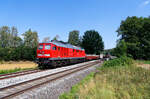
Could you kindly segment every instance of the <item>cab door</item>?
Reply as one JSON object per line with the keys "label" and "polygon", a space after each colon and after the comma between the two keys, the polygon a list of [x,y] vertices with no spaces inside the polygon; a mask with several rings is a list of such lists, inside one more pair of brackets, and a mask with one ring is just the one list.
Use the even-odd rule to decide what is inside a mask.
{"label": "cab door", "polygon": [[52,48],[52,53],[54,58],[57,58],[58,57],[57,53],[57,49],[56,45],[53,45]]}

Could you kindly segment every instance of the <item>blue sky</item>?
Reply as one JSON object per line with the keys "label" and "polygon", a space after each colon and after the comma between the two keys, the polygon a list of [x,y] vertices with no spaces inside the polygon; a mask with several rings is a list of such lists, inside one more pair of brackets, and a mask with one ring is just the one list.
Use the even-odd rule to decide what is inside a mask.
{"label": "blue sky", "polygon": [[19,35],[20,35],[30,28],[37,31],[41,42],[43,38],[48,36],[52,39],[54,36],[59,35],[59,39],[65,41],[69,40],[68,39],[68,33],[73,30],[78,30],[80,31],[80,35],[83,35],[86,30],[95,30],[99,32],[103,39],[105,45],[105,49],[107,49],[112,48],[116,46],[116,40],[118,39],[116,31],[118,28],[120,24],[121,20],[125,20],[127,16],[141,16],[145,17],[150,16],[150,0],[0,0],[0,26],[6,25],[9,26],[14,26],[18,28]]}

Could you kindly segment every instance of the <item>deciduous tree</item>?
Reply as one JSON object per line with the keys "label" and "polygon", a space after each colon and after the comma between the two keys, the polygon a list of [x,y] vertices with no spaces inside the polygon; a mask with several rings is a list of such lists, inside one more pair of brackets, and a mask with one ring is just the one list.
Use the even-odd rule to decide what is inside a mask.
{"label": "deciduous tree", "polygon": [[6,47],[10,47],[10,28],[8,26],[4,26],[0,28],[0,41],[1,47],[6,48]]}
{"label": "deciduous tree", "polygon": [[117,57],[126,56],[127,54],[127,46],[124,40],[122,40],[118,42],[117,46],[114,50],[114,52]]}
{"label": "deciduous tree", "polygon": [[30,29],[23,34],[24,38],[24,45],[28,47],[33,48],[37,47],[38,43],[38,35],[36,31],[31,31],[31,29]]}
{"label": "deciduous tree", "polygon": [[59,37],[59,35],[56,35],[53,39],[53,40],[58,41]]}
{"label": "deciduous tree", "polygon": [[46,37],[44,38],[43,38],[42,42],[50,42],[50,37]]}
{"label": "deciduous tree", "polygon": [[86,31],[83,36],[82,42],[82,46],[85,50],[87,54],[100,54],[101,50],[102,52],[104,48],[104,42],[103,44],[102,38],[97,31],[93,30],[89,30],[91,31]]}
{"label": "deciduous tree", "polygon": [[68,43],[72,44],[73,45],[79,46],[80,45],[79,42],[79,31],[77,30],[73,30],[75,31],[71,31],[69,34]]}
{"label": "deciduous tree", "polygon": [[120,40],[124,40],[126,42],[127,46],[127,54],[131,56],[136,59],[150,59],[149,54],[150,56],[150,18],[146,18],[133,16],[134,17],[127,17],[127,19],[121,22],[121,24],[118,30],[117,29],[118,35],[120,38]]}

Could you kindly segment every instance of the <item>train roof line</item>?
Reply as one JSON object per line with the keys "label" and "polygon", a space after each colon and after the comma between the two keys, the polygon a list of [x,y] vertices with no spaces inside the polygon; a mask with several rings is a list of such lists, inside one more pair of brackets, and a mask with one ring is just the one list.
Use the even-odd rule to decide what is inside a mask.
{"label": "train roof line", "polygon": [[51,42],[42,42],[45,43],[53,43],[55,45],[67,48],[70,48],[80,50],[85,50],[83,48],[69,44],[69,43],[61,41],[52,40]]}

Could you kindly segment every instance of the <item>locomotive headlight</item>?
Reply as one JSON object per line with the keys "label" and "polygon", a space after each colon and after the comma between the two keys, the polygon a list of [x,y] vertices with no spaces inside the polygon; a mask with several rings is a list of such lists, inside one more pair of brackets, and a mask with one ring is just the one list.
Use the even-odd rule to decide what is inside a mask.
{"label": "locomotive headlight", "polygon": [[50,54],[43,54],[46,56],[50,56]]}
{"label": "locomotive headlight", "polygon": [[42,54],[38,54],[38,56],[42,56]]}

